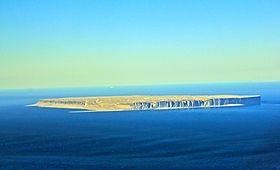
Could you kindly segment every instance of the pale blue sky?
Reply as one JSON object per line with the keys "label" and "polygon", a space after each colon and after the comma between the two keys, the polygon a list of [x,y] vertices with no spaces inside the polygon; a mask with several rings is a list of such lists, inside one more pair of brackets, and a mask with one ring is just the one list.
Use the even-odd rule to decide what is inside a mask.
{"label": "pale blue sky", "polygon": [[280,1],[260,0],[197,1],[178,0],[160,1],[152,0],[146,1],[129,0],[85,1],[56,0],[40,1],[9,1],[0,1],[0,89],[17,88],[70,87],[83,86],[134,85],[190,83],[235,82],[280,81]]}

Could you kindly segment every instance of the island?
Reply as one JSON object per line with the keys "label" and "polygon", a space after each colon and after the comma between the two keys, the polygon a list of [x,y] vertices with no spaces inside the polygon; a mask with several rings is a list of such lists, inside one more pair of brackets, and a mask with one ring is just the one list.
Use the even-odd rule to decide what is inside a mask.
{"label": "island", "polygon": [[134,96],[115,96],[93,97],[75,97],[69,98],[47,99],[41,99],[35,104],[29,106],[49,107],[58,108],[84,109],[95,111],[115,111],[138,110],[148,110],[171,109],[177,109],[200,108],[225,107],[234,106],[255,105],[260,104],[261,100],[261,95],[250,95],[246,96],[238,95],[215,95],[193,96],[180,95],[160,96],[146,96],[136,95]]}

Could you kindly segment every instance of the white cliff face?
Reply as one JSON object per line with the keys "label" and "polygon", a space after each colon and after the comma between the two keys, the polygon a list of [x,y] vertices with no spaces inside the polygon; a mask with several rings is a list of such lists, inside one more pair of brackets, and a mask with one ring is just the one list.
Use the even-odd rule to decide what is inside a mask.
{"label": "white cliff face", "polygon": [[260,104],[260,96],[255,96],[257,97],[237,98],[222,98],[205,100],[191,100],[173,101],[169,101],[149,102],[138,102],[134,104],[133,109],[134,110],[140,110],[159,109],[167,109],[186,108],[194,108],[213,107],[221,107],[239,105],[255,105]]}
{"label": "white cliff face", "polygon": [[106,111],[129,110],[145,110],[168,109],[198,108],[217,107],[236,106],[249,105],[253,105],[260,104],[260,96],[244,96],[222,95],[218,95],[216,96],[123,96],[101,97],[88,97],[72,98],[50,99],[43,99],[33,106],[48,107],[74,108],[89,109],[99,111]]}

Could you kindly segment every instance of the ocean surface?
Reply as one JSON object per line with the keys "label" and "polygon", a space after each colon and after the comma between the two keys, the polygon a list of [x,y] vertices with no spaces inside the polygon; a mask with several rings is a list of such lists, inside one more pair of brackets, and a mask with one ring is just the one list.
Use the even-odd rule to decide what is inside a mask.
{"label": "ocean surface", "polygon": [[[231,169],[280,168],[280,83],[243,83],[175,85],[149,86],[76,88],[50,89],[4,90],[0,91],[0,169],[122,169],[184,169],[188,168],[209,169]],[[212,94],[254,95],[259,94],[262,98],[261,105],[240,107],[173,110],[143,111],[97,112],[70,113],[74,109],[65,109],[30,107],[25,106],[36,102],[40,99],[47,98],[92,96],[141,95],[210,95]]]}

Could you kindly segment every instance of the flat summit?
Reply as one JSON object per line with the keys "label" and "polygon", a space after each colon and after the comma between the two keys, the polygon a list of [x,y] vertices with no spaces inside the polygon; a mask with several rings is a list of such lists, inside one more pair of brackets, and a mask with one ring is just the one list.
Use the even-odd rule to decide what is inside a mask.
{"label": "flat summit", "polygon": [[97,111],[112,111],[135,110],[147,110],[170,109],[198,108],[217,107],[240,106],[249,105],[253,105],[260,104],[261,97],[258,95],[243,96],[239,95],[216,95],[194,96],[187,96],[183,95],[173,96],[174,95],[166,96],[140,96],[117,96],[95,97],[76,97],[70,98],[48,99],[43,99],[39,100],[36,104],[30,106],[48,107],[61,108],[70,108],[85,109]]}

